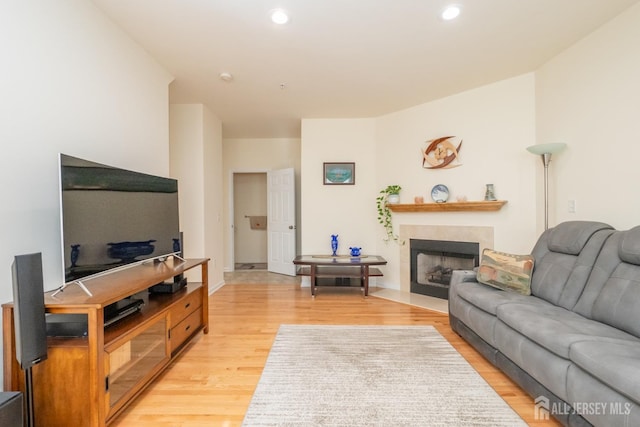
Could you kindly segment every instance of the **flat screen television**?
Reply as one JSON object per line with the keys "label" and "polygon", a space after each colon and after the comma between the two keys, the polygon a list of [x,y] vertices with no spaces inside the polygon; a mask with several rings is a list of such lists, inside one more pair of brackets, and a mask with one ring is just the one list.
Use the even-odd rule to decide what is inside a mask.
{"label": "flat screen television", "polygon": [[178,196],[178,183],[175,179],[151,175],[101,164],[60,153],[60,191],[63,267],[65,283],[80,282],[116,269],[155,259],[161,259],[181,252],[180,243]]}

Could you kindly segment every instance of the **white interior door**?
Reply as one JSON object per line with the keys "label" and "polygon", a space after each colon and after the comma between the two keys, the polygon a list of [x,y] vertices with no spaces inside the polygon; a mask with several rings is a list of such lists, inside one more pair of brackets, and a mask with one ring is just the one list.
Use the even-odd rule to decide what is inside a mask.
{"label": "white interior door", "polygon": [[268,271],[287,275],[295,276],[295,266],[292,262],[296,253],[295,194],[294,168],[283,169],[267,172],[267,200],[268,218],[267,222],[268,236]]}

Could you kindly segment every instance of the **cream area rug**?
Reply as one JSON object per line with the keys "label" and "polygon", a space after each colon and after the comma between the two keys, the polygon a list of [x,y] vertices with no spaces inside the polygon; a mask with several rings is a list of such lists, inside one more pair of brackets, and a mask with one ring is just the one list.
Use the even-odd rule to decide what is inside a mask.
{"label": "cream area rug", "polygon": [[444,338],[432,326],[329,326],[281,325],[244,420],[243,426],[509,426],[527,426],[524,422]]}

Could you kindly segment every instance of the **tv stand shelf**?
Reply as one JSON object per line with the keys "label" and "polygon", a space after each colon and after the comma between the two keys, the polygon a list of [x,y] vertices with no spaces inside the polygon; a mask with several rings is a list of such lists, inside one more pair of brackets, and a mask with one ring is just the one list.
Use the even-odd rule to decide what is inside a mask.
{"label": "tv stand shelf", "polygon": [[[147,386],[154,380],[200,331],[208,334],[208,259],[194,259],[184,262],[172,258],[160,263],[145,263],[88,280],[83,282],[93,295],[87,295],[78,286],[69,286],[55,296],[50,292],[45,293],[45,308],[47,313],[66,314],[86,314],[88,336],[71,338],[49,337],[47,341],[48,358],[32,368],[33,376],[36,426],[69,425],[100,427],[107,425]],[[13,303],[2,304],[3,312],[4,390],[24,391],[24,375],[16,359],[13,313]],[[104,326],[104,308],[110,304],[131,296],[145,301],[140,310],[108,326]],[[199,266],[201,270],[201,281],[189,283],[177,292],[169,294],[148,293],[148,288]]]}

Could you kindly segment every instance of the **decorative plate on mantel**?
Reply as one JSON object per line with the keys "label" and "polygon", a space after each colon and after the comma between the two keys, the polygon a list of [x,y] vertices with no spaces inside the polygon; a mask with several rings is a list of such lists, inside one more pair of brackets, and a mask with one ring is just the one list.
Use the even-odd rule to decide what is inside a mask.
{"label": "decorative plate on mantel", "polygon": [[434,202],[439,203],[443,203],[447,201],[449,196],[449,192],[448,188],[444,185],[442,184],[438,184],[433,187],[431,191],[431,196]]}

